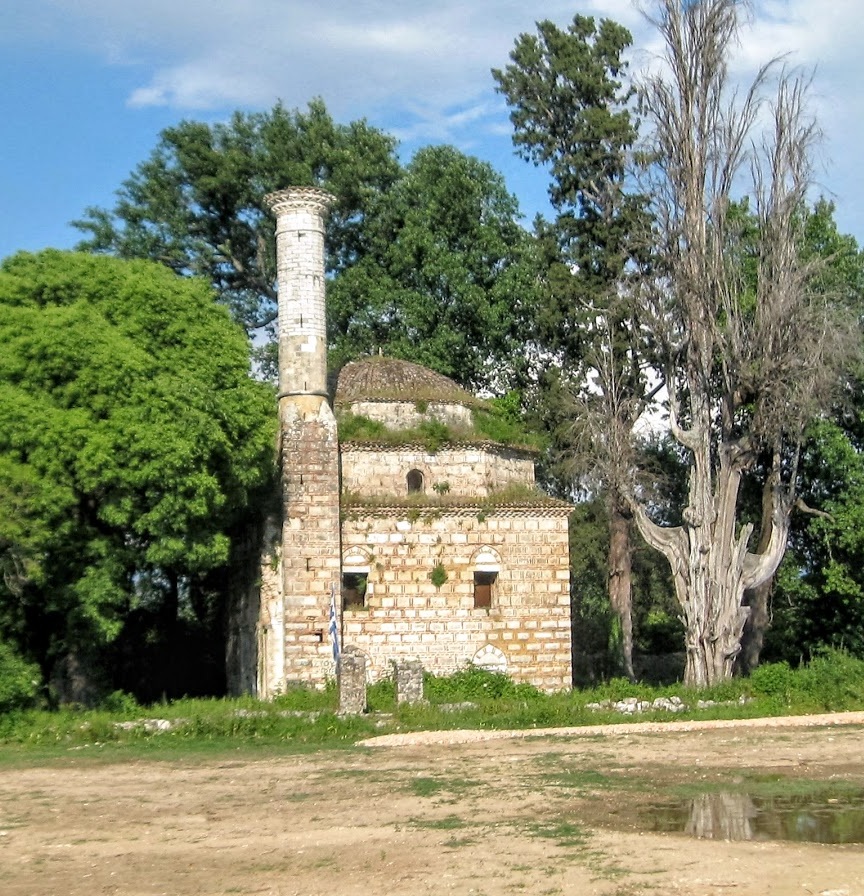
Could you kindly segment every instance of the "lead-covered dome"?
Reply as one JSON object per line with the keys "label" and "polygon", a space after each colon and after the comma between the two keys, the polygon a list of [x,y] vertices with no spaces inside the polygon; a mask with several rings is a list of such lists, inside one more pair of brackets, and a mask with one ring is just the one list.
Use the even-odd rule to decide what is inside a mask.
{"label": "lead-covered dome", "polygon": [[484,403],[451,379],[413,362],[381,356],[374,356],[345,364],[338,377],[334,403],[337,411],[379,422],[390,429],[401,430],[411,429],[431,420],[462,429],[472,429],[472,410],[484,407]]}
{"label": "lead-covered dome", "polygon": [[343,367],[338,377],[335,398],[336,406],[345,409],[358,402],[396,402],[457,404],[468,408],[482,407],[484,403],[451,379],[416,363],[404,360],[379,356],[371,356],[359,361],[350,362]]}

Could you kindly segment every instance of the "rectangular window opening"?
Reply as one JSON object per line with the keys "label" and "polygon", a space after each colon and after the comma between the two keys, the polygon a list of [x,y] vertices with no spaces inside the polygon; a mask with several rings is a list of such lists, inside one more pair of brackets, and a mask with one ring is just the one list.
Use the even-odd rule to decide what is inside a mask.
{"label": "rectangular window opening", "polygon": [[368,580],[368,574],[364,573],[344,573],[342,579],[342,603],[343,609],[354,607],[364,607]]}
{"label": "rectangular window opening", "polygon": [[498,575],[497,572],[474,572],[474,608],[490,608],[492,605],[492,591]]}

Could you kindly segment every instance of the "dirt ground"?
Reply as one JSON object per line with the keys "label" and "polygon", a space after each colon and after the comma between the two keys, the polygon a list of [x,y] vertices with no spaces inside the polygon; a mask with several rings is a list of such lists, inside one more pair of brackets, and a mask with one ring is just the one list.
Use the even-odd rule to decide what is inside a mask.
{"label": "dirt ground", "polygon": [[734,787],[744,779],[815,781],[856,785],[864,794],[864,713],[804,726],[801,719],[776,728],[753,724],[634,726],[527,737],[523,735],[480,740],[454,735],[380,739],[372,745],[345,751],[275,757],[103,762],[70,752],[69,761],[0,772],[0,893],[9,896],[124,894],[269,894],[305,896],[448,893],[499,896],[516,893],[622,896],[639,893],[860,896],[864,893],[864,846],[753,840],[700,839],[681,833],[645,833],[640,812],[674,788]]}

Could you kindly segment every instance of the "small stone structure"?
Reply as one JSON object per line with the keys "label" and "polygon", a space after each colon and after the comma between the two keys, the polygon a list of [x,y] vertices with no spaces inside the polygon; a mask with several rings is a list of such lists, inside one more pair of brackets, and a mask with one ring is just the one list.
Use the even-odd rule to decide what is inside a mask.
{"label": "small stone structure", "polygon": [[[568,529],[569,504],[543,495],[534,485],[534,453],[524,447],[500,444],[478,434],[473,417],[485,404],[446,377],[407,361],[372,356],[346,365],[340,373],[332,403],[327,391],[324,273],[324,221],[331,198],[321,190],[288,189],[265,197],[276,218],[278,287],[280,516],[267,521],[256,594],[246,588],[234,609],[228,659],[229,690],[273,697],[295,682],[322,686],[337,673],[329,624],[332,616],[344,652],[338,675],[341,687],[358,650],[364,661],[364,679],[373,682],[410,663],[438,674],[452,673],[472,662],[549,691],[569,688],[572,680]],[[336,413],[345,421],[362,416],[383,436],[340,438]],[[446,439],[420,437],[441,424],[447,427]]]}
{"label": "small stone structure", "polygon": [[397,703],[417,703],[422,702],[424,693],[423,682],[423,666],[418,660],[408,660],[395,664],[394,670],[396,699]]}
{"label": "small stone structure", "polygon": [[343,714],[360,714],[366,711],[366,660],[364,655],[357,651],[346,651],[338,659],[339,712]]}

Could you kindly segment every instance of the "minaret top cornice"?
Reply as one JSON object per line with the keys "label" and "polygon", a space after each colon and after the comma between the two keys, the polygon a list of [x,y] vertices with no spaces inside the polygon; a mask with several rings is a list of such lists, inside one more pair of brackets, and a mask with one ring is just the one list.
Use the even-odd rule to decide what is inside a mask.
{"label": "minaret top cornice", "polygon": [[264,196],[264,203],[275,217],[288,213],[305,212],[317,214],[324,218],[327,214],[329,208],[335,201],[335,197],[326,191],[316,187],[290,187],[285,189],[270,193]]}

